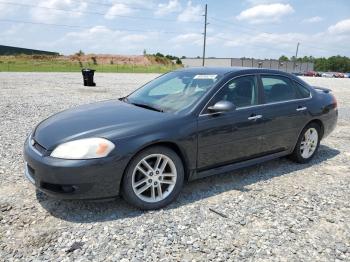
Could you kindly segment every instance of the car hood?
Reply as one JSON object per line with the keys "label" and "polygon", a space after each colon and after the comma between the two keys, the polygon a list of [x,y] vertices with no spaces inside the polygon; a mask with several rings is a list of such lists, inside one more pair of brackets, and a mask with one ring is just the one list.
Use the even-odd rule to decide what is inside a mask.
{"label": "car hood", "polygon": [[158,112],[139,107],[117,100],[111,100],[100,102],[81,106],[58,113],[41,122],[36,128],[34,132],[33,137],[39,144],[49,150],[53,150],[57,145],[68,141],[96,136],[111,139],[122,137],[131,136],[135,130],[139,130],[148,125],[152,125],[169,117],[170,114]]}

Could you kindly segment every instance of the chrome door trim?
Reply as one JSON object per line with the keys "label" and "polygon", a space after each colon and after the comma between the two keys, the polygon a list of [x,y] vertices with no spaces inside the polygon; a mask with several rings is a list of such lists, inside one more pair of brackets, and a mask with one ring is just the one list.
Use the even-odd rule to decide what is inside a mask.
{"label": "chrome door trim", "polygon": [[[224,86],[230,81],[236,78],[240,77],[253,75],[257,76],[258,74],[261,75],[265,75],[263,74],[270,75],[274,75],[288,78],[291,82],[296,81],[287,76],[275,73],[270,73],[272,74],[266,73],[258,73],[254,74],[247,74],[234,77],[229,80],[222,85],[217,92],[215,92],[211,98],[208,101],[204,107],[199,115],[199,117],[204,116],[216,114],[219,114],[217,113],[208,113],[202,114],[202,112],[206,109],[208,104],[223,87]],[[249,106],[241,107],[236,108],[236,110],[240,110],[257,107],[273,105],[287,103],[298,101],[302,101],[311,100],[312,98],[312,92],[307,88],[310,92],[310,96],[306,98],[293,99],[289,100],[274,102],[267,103],[254,105]],[[302,84],[298,82],[298,83],[302,85]]]}

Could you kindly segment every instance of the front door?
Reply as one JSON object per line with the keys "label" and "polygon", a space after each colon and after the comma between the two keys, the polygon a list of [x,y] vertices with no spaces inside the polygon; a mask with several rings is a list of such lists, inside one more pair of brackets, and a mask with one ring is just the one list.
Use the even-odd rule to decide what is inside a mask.
{"label": "front door", "polygon": [[232,102],[236,107],[234,111],[218,114],[213,114],[206,110],[203,111],[198,120],[198,157],[197,168],[203,170],[251,158],[259,154],[262,151],[260,146],[263,135],[263,123],[260,112],[259,102],[259,92],[256,75],[250,75],[235,78],[227,82],[215,96],[211,99],[206,108],[213,105],[217,102],[223,100]]}

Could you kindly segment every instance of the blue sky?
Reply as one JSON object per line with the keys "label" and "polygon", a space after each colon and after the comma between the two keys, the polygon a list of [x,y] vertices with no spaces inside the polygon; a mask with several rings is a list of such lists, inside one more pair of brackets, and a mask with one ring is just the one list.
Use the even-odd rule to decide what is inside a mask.
{"label": "blue sky", "polygon": [[0,44],[55,51],[65,54],[72,54],[81,49],[86,53],[141,54],[145,48],[148,53],[159,52],[190,57],[201,56],[202,52],[203,13],[205,3],[208,3],[208,21],[207,56],[228,57],[278,58],[282,54],[289,56],[294,55],[297,43],[300,42],[299,56],[309,55],[318,56],[345,55],[350,57],[350,0],[320,0],[316,1],[306,0],[257,0],[225,1],[211,0],[205,1],[191,0],[152,0],[148,1],[136,0],[0,0]]}

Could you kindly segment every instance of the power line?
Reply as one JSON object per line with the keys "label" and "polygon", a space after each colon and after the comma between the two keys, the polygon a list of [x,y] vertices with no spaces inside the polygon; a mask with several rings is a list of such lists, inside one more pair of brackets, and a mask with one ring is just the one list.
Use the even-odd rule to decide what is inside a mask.
{"label": "power line", "polygon": [[[113,4],[109,4],[101,2],[94,1],[80,0],[72,0],[70,1],[76,2],[85,3],[93,5],[103,6],[108,7],[112,7],[116,4],[125,4],[125,2],[117,2],[113,1]],[[131,9],[140,10],[144,10],[151,11],[155,10],[153,8],[139,7],[131,6],[128,4],[127,3],[127,7]]]}
{"label": "power line", "polygon": [[[43,9],[60,11],[65,12],[80,14],[84,14],[97,15],[104,16],[107,14],[105,13],[86,11],[80,11],[64,9],[52,7],[41,6],[29,4],[15,3],[3,1],[0,1],[0,4],[12,5],[30,8],[39,8]],[[134,16],[124,15],[109,15],[107,16],[114,17],[118,17],[131,19],[146,20],[151,20],[169,22],[175,22],[178,20],[172,19],[167,19],[151,17]],[[186,23],[198,24],[200,22],[193,22],[187,21],[189,22],[183,21]]]}
{"label": "power line", "polygon": [[[90,29],[97,25],[85,26],[76,25],[62,24],[46,23],[17,20],[7,19],[0,19],[0,22],[16,23],[21,24],[44,25],[43,26],[65,27],[68,28],[75,28]],[[171,34],[180,34],[184,32],[174,31],[170,31],[150,30],[130,29],[120,28],[111,28],[112,30],[116,30],[129,32],[133,32],[152,33]]]}
{"label": "power line", "polygon": [[[282,54],[286,52],[286,50],[281,48],[271,47],[265,47],[257,45],[250,43],[247,44],[247,45],[255,47],[261,49],[273,50],[277,51],[282,52]],[[214,36],[217,38],[228,41],[232,41],[233,40],[225,37],[218,36]]]}
{"label": "power line", "polygon": [[[224,27],[232,29],[231,27],[233,26],[237,29],[234,30],[238,30],[244,32],[250,32],[262,33],[272,35],[276,34],[275,33],[264,31],[260,31],[256,29],[245,25],[241,25],[235,24],[231,21],[222,19],[220,19],[213,17],[211,17],[209,18],[220,23],[222,23],[222,25],[219,25],[215,23],[210,23],[219,27]],[[323,51],[333,51],[331,50],[338,52],[339,50],[340,49],[330,48],[324,48],[303,43],[303,46]],[[291,44],[291,41],[282,39],[279,39],[280,42],[283,42]],[[341,47],[339,48],[344,48],[345,50],[345,47]]]}
{"label": "power line", "polygon": [[233,23],[233,21],[226,20],[222,19],[219,19],[215,17],[210,17],[210,19],[211,19],[218,22],[223,24],[224,26],[228,27],[230,26],[228,24],[232,25],[236,27],[238,27],[242,29],[245,29],[251,31],[258,31],[255,28],[244,25],[240,25]]}

